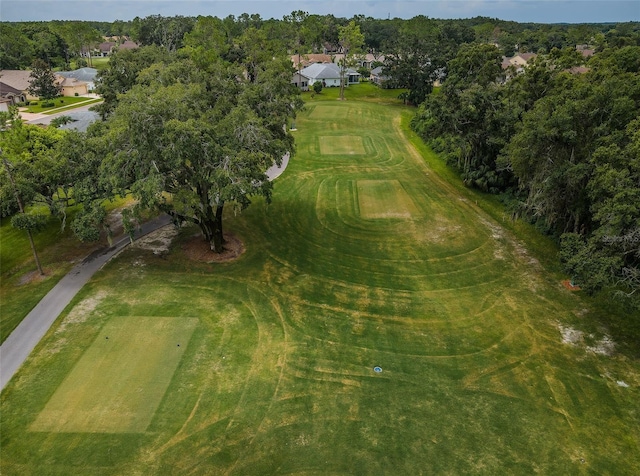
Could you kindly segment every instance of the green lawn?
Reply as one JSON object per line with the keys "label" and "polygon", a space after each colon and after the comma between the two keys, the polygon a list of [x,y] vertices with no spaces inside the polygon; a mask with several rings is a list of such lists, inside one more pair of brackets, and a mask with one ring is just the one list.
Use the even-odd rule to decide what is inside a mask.
{"label": "green lawn", "polygon": [[33,103],[27,107],[26,112],[31,113],[39,113],[52,114],[69,110],[79,107],[96,103],[101,101],[101,99],[82,97],[60,97],[53,100],[54,106],[43,106],[44,101],[31,102]]}
{"label": "green lawn", "polygon": [[[606,330],[598,328],[590,302],[560,285],[558,274],[545,270],[545,261],[513,234],[519,230],[492,217],[498,205],[455,184],[427,149],[414,147],[405,126],[412,111],[391,97],[376,101],[369,86],[351,89],[346,102],[324,95],[308,96],[307,109],[297,118],[297,154],[275,184],[273,203],[258,200],[241,215],[227,214],[226,228],[245,241],[246,251],[236,262],[217,264],[193,263],[183,249],[195,230],[184,229],[166,257],[136,248],[128,249],[98,273],[57,322],[1,396],[1,474],[410,474],[640,474],[640,364],[625,345],[611,347]],[[154,414],[136,415],[136,393],[144,394]],[[159,368],[166,368],[166,382],[155,383]],[[105,426],[103,414],[125,423]],[[177,335],[177,321],[183,321],[184,335]],[[547,249],[543,239],[533,249]]]}
{"label": "green lawn", "polygon": [[[398,95],[408,90],[404,89],[387,89],[381,88],[372,83],[364,82],[357,85],[349,86],[345,88],[345,100],[354,100],[370,102],[374,102],[378,104],[400,104],[403,102],[398,99]],[[326,87],[318,94],[312,91],[304,92],[303,97],[308,102],[327,100],[337,100],[339,96],[340,87]]]}
{"label": "green lawn", "polygon": [[[67,212],[67,225],[63,230],[59,219],[50,217],[45,230],[34,235],[34,243],[46,275],[42,278],[38,273],[26,233],[12,227],[9,218],[0,219],[0,343],[4,341],[13,330],[40,300],[73,266],[77,260],[82,259],[98,246],[106,246],[106,238],[99,243],[80,243],[73,234],[68,224],[74,216],[76,211],[75,207],[68,207]],[[125,200],[119,199],[108,204],[107,209],[112,210],[125,204]]]}

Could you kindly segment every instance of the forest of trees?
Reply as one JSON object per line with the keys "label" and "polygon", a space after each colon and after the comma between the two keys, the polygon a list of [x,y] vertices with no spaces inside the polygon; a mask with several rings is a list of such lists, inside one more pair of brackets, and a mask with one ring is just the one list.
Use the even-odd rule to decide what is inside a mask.
{"label": "forest of trees", "polygon": [[585,290],[592,293],[605,289],[638,304],[640,299],[640,35],[637,31],[622,42],[612,36],[612,46],[604,42],[582,70],[571,69],[584,61],[573,48],[553,49],[546,55],[539,55],[520,75],[507,79],[501,67],[501,53],[497,47],[487,44],[468,44],[461,47],[455,57],[447,63],[447,77],[439,93],[428,96],[413,119],[412,126],[459,174],[468,186],[500,195],[512,216],[530,221],[559,242],[565,271]]}
{"label": "forest of trees", "polygon": [[[127,36],[141,45],[141,49],[117,51],[99,75],[98,90],[105,100],[97,108],[103,120],[86,134],[37,131],[7,114],[0,141],[4,160],[0,180],[3,216],[17,212],[17,194],[29,203],[39,200],[61,217],[70,194],[84,206],[72,225],[82,239],[94,239],[105,215],[100,201],[117,193],[133,192],[142,207],[155,207],[198,225],[217,251],[222,245],[221,212],[225,202],[247,207],[252,193],[270,197],[270,186],[263,171],[293,148],[292,138],[282,127],[300,106],[298,91],[289,84],[292,67],[287,54],[338,51],[344,44],[344,31],[358,28],[365,52],[385,55],[382,64],[394,87],[407,89],[404,97],[418,109],[411,125],[459,174],[466,185],[500,196],[512,217],[528,220],[558,241],[566,271],[587,292],[605,292],[640,307],[640,23],[530,25],[487,18],[440,20],[419,16],[409,20],[357,16],[347,19],[296,11],[280,20],[245,14],[235,17],[149,17],[117,22],[49,22],[3,23],[0,32],[0,69],[29,69],[36,60],[58,69],[105,36]],[[520,74],[502,68],[502,57],[530,51],[539,54]],[[586,45],[596,53],[588,59],[576,51],[576,45]],[[171,204],[162,200],[166,191],[175,197]]]}

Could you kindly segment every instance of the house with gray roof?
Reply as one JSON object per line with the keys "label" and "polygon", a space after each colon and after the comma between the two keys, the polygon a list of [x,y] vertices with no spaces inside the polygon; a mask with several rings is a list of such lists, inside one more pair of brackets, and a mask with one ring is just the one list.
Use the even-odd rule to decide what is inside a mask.
{"label": "house with gray roof", "polygon": [[389,80],[390,79],[388,75],[384,74],[382,65],[371,70],[370,77],[370,81],[375,84],[379,86],[384,87]]}
{"label": "house with gray roof", "polygon": [[[340,67],[337,65],[332,63],[324,64],[316,63],[308,66],[300,71],[301,75],[309,79],[308,86],[310,87],[316,82],[322,82],[323,87],[340,87]],[[345,75],[346,85],[355,84],[359,83],[360,74],[350,68],[348,68]]]}
{"label": "house with gray roof", "polygon": [[88,91],[91,92],[95,87],[95,81],[97,74],[97,70],[94,68],[90,68],[86,67],[70,71],[56,73],[59,75],[66,78],[74,79],[78,81],[86,83]]}

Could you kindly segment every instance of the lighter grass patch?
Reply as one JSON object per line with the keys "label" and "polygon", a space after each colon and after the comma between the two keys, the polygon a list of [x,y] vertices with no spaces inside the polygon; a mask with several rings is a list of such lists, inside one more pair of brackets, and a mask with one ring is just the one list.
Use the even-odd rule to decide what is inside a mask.
{"label": "lighter grass patch", "polygon": [[345,107],[337,108],[332,106],[326,105],[317,105],[310,108],[309,118],[314,120],[329,121],[334,121],[337,119],[345,119],[350,109]]}
{"label": "lighter grass patch", "polygon": [[319,138],[320,153],[323,155],[364,155],[366,152],[362,136],[346,135],[344,136],[323,136]]}
{"label": "lighter grass patch", "polygon": [[356,185],[357,197],[360,216],[365,219],[383,219],[394,218],[409,219],[420,214],[418,209],[409,195],[404,189],[399,181],[395,180],[357,180]]}
{"label": "lighter grass patch", "polygon": [[140,433],[145,431],[163,397],[198,322],[195,318],[128,317],[124,318],[112,318],[106,325],[57,389],[29,429],[36,432],[119,433]]}

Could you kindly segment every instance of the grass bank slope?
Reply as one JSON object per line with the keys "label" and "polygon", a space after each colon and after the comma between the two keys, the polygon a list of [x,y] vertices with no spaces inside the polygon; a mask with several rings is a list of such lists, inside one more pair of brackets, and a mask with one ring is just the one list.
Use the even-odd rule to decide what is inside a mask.
{"label": "grass bank slope", "polygon": [[[277,182],[272,205],[258,201],[240,216],[228,216],[227,227],[244,240],[247,250],[236,262],[209,264],[191,261],[183,249],[195,230],[183,230],[169,254],[161,256],[131,248],[111,263],[85,288],[2,395],[2,474],[553,474],[639,474],[640,466],[639,438],[640,365],[617,350],[605,332],[584,331],[590,311],[579,296],[566,290],[517,239],[435,173],[404,137],[401,128],[402,108],[362,101],[311,101],[297,121],[297,154]],[[158,407],[150,418],[127,432],[100,431],[64,432],[64,422],[48,411],[88,359],[113,359],[112,365],[100,361],[100,369],[122,368],[122,358],[157,370],[166,338],[138,352],[93,352],[116,322],[150,320],[183,319],[191,335],[168,383],[150,388]],[[128,328],[144,337],[149,332],[132,323]],[[105,371],[116,385],[127,377]],[[46,417],[47,431],[35,431],[38,421]]]}

